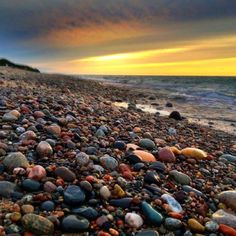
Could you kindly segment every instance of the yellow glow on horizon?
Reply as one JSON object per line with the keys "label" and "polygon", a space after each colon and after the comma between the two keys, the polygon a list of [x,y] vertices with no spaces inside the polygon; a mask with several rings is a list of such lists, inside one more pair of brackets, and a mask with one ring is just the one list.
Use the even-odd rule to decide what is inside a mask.
{"label": "yellow glow on horizon", "polygon": [[223,37],[197,40],[199,41],[190,41],[176,47],[159,48],[155,48],[151,50],[144,50],[102,55],[52,63],[51,65],[46,63],[41,66],[50,67],[51,71],[62,73],[75,74],[93,74],[110,75],[114,74],[121,75],[217,75],[236,76],[236,35],[229,35]]}

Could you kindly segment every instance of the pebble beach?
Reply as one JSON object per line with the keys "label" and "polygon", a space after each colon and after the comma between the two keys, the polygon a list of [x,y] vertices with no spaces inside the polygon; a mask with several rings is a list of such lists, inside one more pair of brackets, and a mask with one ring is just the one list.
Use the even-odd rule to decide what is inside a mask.
{"label": "pebble beach", "polygon": [[[24,236],[43,235],[53,235],[130,236],[134,235],[141,236],[215,236],[236,236],[236,137],[233,133],[221,131],[189,121],[187,117],[183,118],[178,111],[174,111],[168,116],[145,112],[137,108],[135,103],[140,97],[140,91],[130,88],[106,84],[98,81],[81,80],[70,76],[29,72],[0,66],[0,235]],[[128,107],[116,106],[114,102],[128,102]]]}

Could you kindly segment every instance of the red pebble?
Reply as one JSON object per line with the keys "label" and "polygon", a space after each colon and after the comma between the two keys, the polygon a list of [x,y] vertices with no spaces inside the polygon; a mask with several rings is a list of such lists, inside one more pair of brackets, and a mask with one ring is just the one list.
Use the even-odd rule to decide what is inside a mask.
{"label": "red pebble", "polygon": [[63,179],[59,178],[56,180],[56,185],[59,186],[63,186],[65,184]]}
{"label": "red pebble", "polygon": [[95,180],[94,176],[90,176],[92,175],[88,176],[87,175],[86,180],[91,183],[92,183],[96,182],[96,178]]}
{"label": "red pebble", "polygon": [[179,213],[174,212],[170,212],[168,213],[170,217],[177,219],[182,219],[183,217],[183,215]]}
{"label": "red pebble", "polygon": [[220,224],[219,227],[219,231],[225,235],[232,236],[236,236],[236,230],[226,225],[222,224]]}
{"label": "red pebble", "polygon": [[37,180],[41,180],[42,178],[46,177],[46,171],[42,166],[38,165],[35,166],[29,170],[28,178]]}

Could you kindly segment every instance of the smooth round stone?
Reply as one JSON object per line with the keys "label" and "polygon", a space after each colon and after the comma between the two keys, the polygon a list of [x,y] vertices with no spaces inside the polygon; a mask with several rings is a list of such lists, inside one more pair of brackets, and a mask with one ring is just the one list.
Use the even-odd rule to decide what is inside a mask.
{"label": "smooth round stone", "polygon": [[117,184],[116,183],[112,192],[113,196],[118,197],[116,198],[121,198],[125,196],[126,194],[124,190]]}
{"label": "smooth round stone", "polygon": [[156,158],[151,153],[141,150],[134,150],[133,153],[134,154],[127,157],[128,161],[130,161],[130,162],[135,164],[136,163],[141,162],[139,161],[144,162],[156,162]]}
{"label": "smooth round stone", "polygon": [[99,191],[100,195],[103,199],[108,200],[110,198],[111,194],[111,193],[107,186],[102,186]]}
{"label": "smooth round stone", "polygon": [[65,191],[64,192],[64,199],[66,203],[70,205],[74,205],[81,204],[83,201],[84,203],[85,198],[85,194],[84,193],[80,187],[75,185],[69,185]]}
{"label": "smooth round stone", "polygon": [[27,168],[29,165],[28,161],[25,156],[25,155],[20,152],[13,152],[9,154],[4,158],[3,163],[5,167],[9,170],[13,170],[14,168],[21,167]]}
{"label": "smooth round stone", "polygon": [[44,169],[45,168],[39,165],[37,165],[33,167],[29,170],[28,177],[29,179],[40,180],[46,177],[46,170]]}
{"label": "smooth round stone", "polygon": [[149,229],[151,230],[147,229],[144,229],[146,230],[143,230],[139,232],[136,234],[134,235],[139,236],[159,236],[159,233],[157,231],[153,230]]}
{"label": "smooth round stone", "polygon": [[0,181],[0,196],[3,197],[7,198],[11,197],[11,196],[13,193],[16,187],[17,186],[13,183],[8,181]]}
{"label": "smooth round stone", "polygon": [[22,228],[15,224],[11,224],[5,228],[7,229],[5,230],[8,236],[18,236],[22,235],[20,233],[22,232]]}
{"label": "smooth round stone", "polygon": [[92,146],[91,146],[87,148],[86,153],[89,155],[96,155],[97,151],[97,148]]}
{"label": "smooth round stone", "polygon": [[162,148],[158,153],[158,160],[161,161],[170,163],[174,163],[176,160],[176,158],[174,154],[171,150],[170,148],[166,147]]}
{"label": "smooth round stone", "polygon": [[236,216],[226,211],[221,209],[217,211],[212,215],[212,220],[218,223],[219,224],[223,224],[231,227],[236,229]]}
{"label": "smooth round stone", "polygon": [[160,182],[160,178],[158,174],[156,172],[152,171],[148,171],[145,176],[144,179],[145,182],[150,184],[155,183],[153,184],[158,184]]}
{"label": "smooth round stone", "polygon": [[20,140],[33,140],[37,138],[37,136],[34,131],[28,130],[30,131],[27,131],[21,134],[20,136]]}
{"label": "smooth round stone", "polygon": [[97,137],[102,137],[106,136],[103,130],[99,128],[96,132],[95,135]]}
{"label": "smooth round stone", "polygon": [[140,228],[143,224],[143,220],[140,215],[139,215],[135,213],[127,213],[125,216],[125,221],[130,227],[135,228]]}
{"label": "smooth round stone", "polygon": [[58,176],[64,180],[68,182],[72,182],[76,179],[76,175],[70,170],[66,167],[62,166],[64,167],[58,167],[55,171],[55,175]]}
{"label": "smooth round stone", "polygon": [[171,118],[177,120],[178,120],[178,121],[183,119],[181,115],[178,111],[172,111],[169,116],[169,118]]}
{"label": "smooth round stone", "polygon": [[37,232],[37,234],[42,235],[51,235],[54,231],[54,225],[51,221],[46,218],[35,214],[30,213],[25,215],[24,215],[22,219],[22,224],[25,230],[26,230],[33,233]]}
{"label": "smooth round stone", "polygon": [[81,216],[86,218],[87,219],[96,219],[98,217],[98,213],[94,208],[90,207],[80,207],[78,208],[74,208],[72,209],[72,213],[77,214]]}
{"label": "smooth round stone", "polygon": [[55,124],[53,124],[47,127],[46,128],[47,132],[50,134],[51,134],[56,137],[59,137],[61,133],[61,127]]}
{"label": "smooth round stone", "polygon": [[33,206],[28,204],[25,204],[21,206],[21,209],[24,214],[33,213],[34,211],[34,207]]}
{"label": "smooth round stone", "polygon": [[36,149],[37,152],[40,157],[46,157],[51,156],[53,152],[52,148],[49,143],[45,141],[41,141],[38,145]]}
{"label": "smooth round stone", "polygon": [[163,221],[163,217],[161,213],[160,213],[156,210],[149,204],[147,202],[143,201],[141,204],[141,208],[143,212],[143,213],[149,222],[157,226],[160,226],[161,225]]}
{"label": "smooth round stone", "polygon": [[81,152],[76,155],[76,160],[77,164],[78,164],[83,166],[88,164],[90,160],[89,156],[85,153],[83,152]]}
{"label": "smooth round stone", "polygon": [[169,175],[178,183],[182,185],[189,185],[191,181],[191,178],[187,175],[183,173],[176,170],[173,170],[169,172]]}
{"label": "smooth round stone", "polygon": [[175,199],[175,198],[168,194],[164,194],[160,197],[163,199],[167,202],[171,210],[171,211],[179,213],[183,211],[182,207],[181,206]]}
{"label": "smooth round stone", "polygon": [[219,226],[216,222],[212,221],[208,221],[207,223],[206,221],[205,228],[208,232],[217,232],[217,231],[219,227]]}
{"label": "smooth round stone", "polygon": [[234,209],[232,210],[236,211],[236,190],[228,190],[230,191],[225,191],[220,193],[218,196],[219,201],[223,203],[229,208]]}
{"label": "smooth round stone", "polygon": [[168,217],[168,218],[165,219],[165,225],[166,229],[173,231],[174,231],[181,228],[182,226],[182,222],[180,220],[173,218]]}
{"label": "smooth round stone", "polygon": [[93,169],[97,172],[102,173],[104,172],[104,168],[100,165],[93,165]]}
{"label": "smooth round stone", "polygon": [[207,153],[200,149],[194,148],[186,148],[181,150],[181,154],[185,156],[185,157],[192,158],[198,160],[205,160],[207,157]]}
{"label": "smooth round stone", "polygon": [[91,192],[93,190],[93,186],[91,185],[92,184],[87,181],[81,181],[80,183],[80,187],[85,190],[89,192]]}
{"label": "smooth round stone", "polygon": [[2,164],[0,164],[0,175],[4,173],[5,169],[5,166]]}
{"label": "smooth round stone", "polygon": [[152,150],[156,148],[156,146],[154,142],[150,139],[146,138],[142,139],[139,141],[139,146],[143,148],[148,150]]}
{"label": "smooth round stone", "polygon": [[114,199],[110,200],[109,203],[114,206],[122,208],[129,208],[132,202],[133,198],[130,198],[126,197],[128,198]]}
{"label": "smooth round stone", "polygon": [[23,188],[28,191],[35,192],[33,191],[38,191],[40,189],[41,185],[38,181],[30,179],[25,179],[22,184]]}
{"label": "smooth round stone", "polygon": [[82,217],[75,215],[70,215],[66,217],[62,220],[62,225],[63,231],[71,233],[81,232],[82,231],[86,231],[88,229],[89,225],[89,221],[86,219]]}
{"label": "smooth round stone", "polygon": [[189,228],[195,232],[199,232],[200,233],[205,231],[205,227],[195,219],[191,218],[193,219],[189,219],[188,222],[188,224]]}
{"label": "smooth round stone", "polygon": [[41,209],[44,210],[49,211],[53,211],[55,207],[55,206],[54,202],[50,201],[46,201],[41,204]]}
{"label": "smooth round stone", "polygon": [[191,187],[192,186],[187,185],[183,185],[182,189],[183,187],[183,191],[188,192],[186,193],[193,192],[197,195],[199,196],[203,196],[203,193],[200,191],[196,189]]}
{"label": "smooth round stone", "polygon": [[56,191],[57,187],[56,185],[49,181],[48,181],[46,183],[45,181],[43,188],[45,189],[43,190],[49,193],[53,193],[52,192]]}
{"label": "smooth round stone", "polygon": [[236,163],[236,156],[229,154],[224,154],[222,155],[221,155],[219,159],[224,159],[229,162],[234,163]]}
{"label": "smooth round stone", "polygon": [[135,171],[138,171],[145,167],[145,164],[141,162],[137,163],[133,166],[133,170]]}
{"label": "smooth round stone", "polygon": [[177,135],[177,132],[175,128],[170,127],[169,129],[168,127],[168,133],[171,135]]}
{"label": "smooth round stone", "polygon": [[114,144],[114,148],[121,150],[126,150],[126,146],[125,142],[121,141],[115,141]]}
{"label": "smooth round stone", "polygon": [[2,121],[9,122],[13,122],[17,120],[18,120],[19,117],[15,116],[15,115],[10,113],[10,112],[6,113],[2,116]]}
{"label": "smooth round stone", "polygon": [[114,158],[106,154],[107,155],[105,155],[102,157],[100,159],[101,164],[107,169],[111,170],[115,170],[118,166],[118,161]]}
{"label": "smooth round stone", "polygon": [[153,169],[161,172],[164,172],[166,168],[165,164],[162,163],[162,162],[156,161],[158,162],[153,162],[153,163],[149,165],[149,169]]}

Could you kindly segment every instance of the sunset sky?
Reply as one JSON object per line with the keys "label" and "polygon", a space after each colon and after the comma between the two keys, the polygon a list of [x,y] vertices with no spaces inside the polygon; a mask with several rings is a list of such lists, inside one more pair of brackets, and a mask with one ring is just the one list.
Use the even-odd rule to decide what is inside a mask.
{"label": "sunset sky", "polygon": [[44,0],[0,0],[0,57],[8,58],[12,61],[37,67],[42,71],[72,74],[89,74],[162,75],[236,75],[236,0],[230,0]]}

